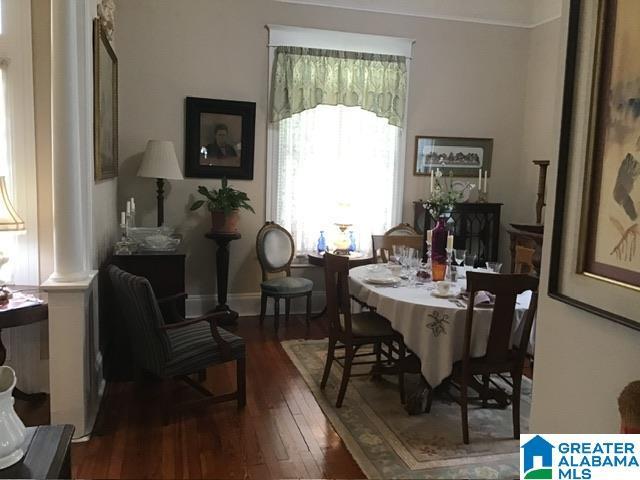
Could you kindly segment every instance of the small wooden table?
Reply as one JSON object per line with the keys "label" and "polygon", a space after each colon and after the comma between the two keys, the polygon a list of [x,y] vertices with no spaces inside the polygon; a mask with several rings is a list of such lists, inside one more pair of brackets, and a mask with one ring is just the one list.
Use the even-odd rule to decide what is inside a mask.
{"label": "small wooden table", "polygon": [[[362,255],[357,257],[349,257],[349,268],[354,268],[356,267],[373,263],[373,256]],[[316,266],[324,267],[324,255],[316,253],[308,253],[308,260],[309,264]]]}
{"label": "small wooden table", "polygon": [[17,463],[0,471],[0,479],[71,479],[71,469],[70,446],[74,429],[73,425],[53,425],[51,426],[40,426],[27,428],[27,433],[23,449],[25,453],[24,457]]}
{"label": "small wooden table", "polygon": [[[37,303],[21,302],[14,298],[10,299],[8,304],[0,307],[0,333],[3,329],[22,326],[43,321],[48,319],[48,306],[46,293],[36,286],[11,286],[7,288],[14,293],[22,292],[33,295],[43,303]],[[43,393],[26,394],[16,387],[14,390],[14,396],[20,400],[39,401],[45,399],[47,394]],[[6,348],[3,344],[0,335],[0,365],[4,365],[6,358]]]}
{"label": "small wooden table", "polygon": [[226,312],[228,315],[228,320],[217,323],[223,325],[237,325],[238,313],[230,309],[227,303],[228,281],[229,259],[229,243],[234,240],[241,239],[241,233],[212,233],[210,232],[205,234],[205,237],[215,241],[218,246],[216,254],[217,299],[218,304],[212,312]]}

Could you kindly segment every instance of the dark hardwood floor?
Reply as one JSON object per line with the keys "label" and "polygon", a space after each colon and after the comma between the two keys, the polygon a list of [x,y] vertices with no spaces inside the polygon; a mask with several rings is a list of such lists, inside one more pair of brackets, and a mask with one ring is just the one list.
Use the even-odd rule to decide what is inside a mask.
{"label": "dark hardwood floor", "polygon": [[[240,412],[233,401],[181,412],[174,405],[185,400],[197,398],[199,394],[179,381],[110,383],[107,387],[96,429],[90,441],[72,445],[73,474],[75,478],[232,478],[364,478],[363,474],[321,410],[302,378],[279,344],[282,339],[305,338],[306,329],[303,317],[292,316],[289,326],[281,325],[279,335],[275,335],[271,318],[266,319],[264,327],[260,329],[257,317],[241,317],[239,327],[233,330],[247,341],[247,406]],[[235,386],[235,371],[232,365],[210,368],[207,373],[207,386],[217,394],[233,390]],[[49,401],[33,404],[16,401],[16,410],[26,425],[49,424]],[[327,334],[326,320],[320,318],[312,322],[309,338],[325,338]],[[532,369],[529,364],[524,374],[531,377]]]}
{"label": "dark hardwood floor", "polygon": [[[235,332],[246,339],[247,345],[247,406],[241,411],[231,402],[179,412],[174,407],[176,403],[198,397],[198,393],[181,382],[164,382],[112,383],[108,385],[95,433],[88,442],[72,444],[73,476],[79,478],[364,478],[363,474],[326,418],[298,372],[280,346],[280,339],[305,338],[306,327],[302,317],[292,316],[289,326],[281,325],[279,336],[275,335],[272,319],[267,318],[261,330],[256,317],[242,317]],[[235,371],[232,365],[208,369],[206,385],[217,394],[235,389]],[[48,423],[48,407],[19,405],[17,409],[26,423]],[[312,322],[309,338],[323,338],[327,336],[326,323],[322,318]]]}

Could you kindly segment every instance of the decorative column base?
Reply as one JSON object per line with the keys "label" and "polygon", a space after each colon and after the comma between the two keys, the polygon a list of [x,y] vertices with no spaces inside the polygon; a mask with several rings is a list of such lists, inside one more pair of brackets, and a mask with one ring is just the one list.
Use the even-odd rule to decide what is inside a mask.
{"label": "decorative column base", "polygon": [[50,411],[52,424],[72,424],[75,428],[74,438],[87,437],[93,428],[104,388],[104,381],[102,373],[102,358],[98,348],[98,312],[97,271],[90,271],[87,279],[75,282],[58,282],[50,279],[43,283],[42,287],[48,294],[49,318],[49,343]]}

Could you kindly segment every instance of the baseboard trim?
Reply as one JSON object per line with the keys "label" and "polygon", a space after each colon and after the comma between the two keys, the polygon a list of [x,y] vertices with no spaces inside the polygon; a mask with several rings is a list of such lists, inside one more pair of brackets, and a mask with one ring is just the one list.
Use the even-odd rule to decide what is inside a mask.
{"label": "baseboard trim", "polygon": [[[257,292],[255,293],[246,293],[228,294],[227,298],[227,302],[230,308],[239,313],[240,316],[252,316],[259,315],[260,311],[260,306],[261,294]],[[194,295],[190,294],[186,301],[186,317],[195,317],[203,314],[213,309],[217,304],[217,294]],[[324,308],[325,302],[325,291],[314,291],[312,294],[312,312],[318,312]],[[291,314],[304,314],[306,311],[306,297],[293,298],[291,304]],[[274,303],[273,299],[269,299],[267,305],[267,314],[272,315]],[[281,304],[280,312],[284,314],[284,305]]]}

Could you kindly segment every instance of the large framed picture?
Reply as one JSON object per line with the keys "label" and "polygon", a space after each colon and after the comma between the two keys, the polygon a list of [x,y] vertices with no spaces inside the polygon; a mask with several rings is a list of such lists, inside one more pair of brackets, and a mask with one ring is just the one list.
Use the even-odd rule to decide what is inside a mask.
{"label": "large framed picture", "polygon": [[427,175],[433,170],[440,168],[452,172],[453,176],[460,177],[478,177],[478,170],[486,170],[488,176],[490,176],[493,140],[489,138],[468,138],[448,137],[416,136],[415,149],[414,175]]}
{"label": "large framed picture", "polygon": [[190,177],[208,178],[253,179],[255,122],[255,103],[247,102],[186,97],[185,163],[185,176]]}
{"label": "large framed picture", "polygon": [[591,2],[572,0],[571,7],[562,124],[550,269],[549,292],[552,297],[636,329],[640,329],[640,252],[639,248],[640,178],[640,56],[640,30],[637,26],[640,10],[639,0],[600,0]]}
{"label": "large framed picture", "polygon": [[101,25],[100,20],[96,18],[93,22],[93,64],[94,86],[94,180],[98,181],[116,177],[118,170],[118,65],[117,58]]}

